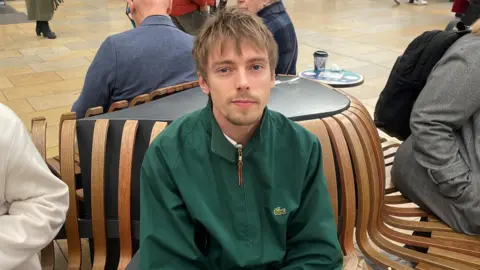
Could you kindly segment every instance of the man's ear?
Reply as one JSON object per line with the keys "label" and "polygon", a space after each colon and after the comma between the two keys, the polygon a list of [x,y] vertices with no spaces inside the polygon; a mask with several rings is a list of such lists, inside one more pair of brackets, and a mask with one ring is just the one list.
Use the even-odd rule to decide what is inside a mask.
{"label": "man's ear", "polygon": [[271,88],[274,88],[275,84],[275,82],[276,76],[274,72],[272,72],[271,81]]}
{"label": "man's ear", "polygon": [[167,10],[167,14],[170,14],[172,9],[173,1],[174,0],[170,0],[169,3]]}
{"label": "man's ear", "polygon": [[133,13],[135,8],[134,4],[132,0],[127,0],[128,5],[130,9],[130,13]]}
{"label": "man's ear", "polygon": [[210,90],[207,82],[205,78],[203,78],[203,77],[198,71],[197,74],[199,81],[199,85],[202,90],[202,92],[203,92],[207,95],[211,94],[210,93]]}

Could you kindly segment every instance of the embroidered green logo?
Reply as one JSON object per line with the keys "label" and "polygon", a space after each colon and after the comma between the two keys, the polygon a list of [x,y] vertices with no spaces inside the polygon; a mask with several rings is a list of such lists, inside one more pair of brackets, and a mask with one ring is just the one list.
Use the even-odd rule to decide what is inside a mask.
{"label": "embroidered green logo", "polygon": [[278,216],[285,215],[286,215],[286,210],[287,209],[278,207],[273,210],[274,215]]}

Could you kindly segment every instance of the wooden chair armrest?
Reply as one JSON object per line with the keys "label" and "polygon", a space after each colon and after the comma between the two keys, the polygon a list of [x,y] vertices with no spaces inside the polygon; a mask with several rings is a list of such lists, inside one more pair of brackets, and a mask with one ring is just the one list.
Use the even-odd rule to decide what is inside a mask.
{"label": "wooden chair armrest", "polygon": [[144,94],[142,95],[137,96],[130,102],[130,106],[128,107],[134,107],[151,101],[151,95],[149,94]]}
{"label": "wooden chair armrest", "polygon": [[113,104],[112,103],[108,111],[109,112],[113,112],[115,111],[124,109],[128,107],[128,101],[124,100],[115,102]]}
{"label": "wooden chair armrest", "polygon": [[85,118],[91,117],[97,115],[103,114],[103,107],[99,106],[97,107],[91,108],[90,107],[87,111],[85,115]]}

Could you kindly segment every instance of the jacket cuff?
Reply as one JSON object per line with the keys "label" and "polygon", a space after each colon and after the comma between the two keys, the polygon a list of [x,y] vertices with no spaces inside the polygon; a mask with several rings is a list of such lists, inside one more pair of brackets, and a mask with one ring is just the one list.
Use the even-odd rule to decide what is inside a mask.
{"label": "jacket cuff", "polygon": [[470,169],[467,165],[464,160],[460,158],[459,160],[455,162],[444,168],[437,170],[428,169],[427,172],[432,181],[438,185],[449,180],[457,178],[457,177],[466,173],[470,171]]}

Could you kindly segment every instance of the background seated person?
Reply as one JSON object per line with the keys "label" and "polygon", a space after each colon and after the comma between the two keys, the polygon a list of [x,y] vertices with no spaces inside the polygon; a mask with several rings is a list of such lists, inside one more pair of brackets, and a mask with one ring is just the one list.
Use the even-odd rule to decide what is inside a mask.
{"label": "background seated person", "polygon": [[411,116],[410,123],[412,134],[401,146],[397,152],[392,170],[392,179],[397,187],[403,194],[421,207],[432,212],[456,231],[467,234],[480,234],[480,73],[480,21],[471,27],[473,34],[467,34],[452,45],[432,71],[426,85],[420,94],[414,106]]}
{"label": "background seated person", "polygon": [[261,17],[268,28],[271,32],[278,46],[278,63],[275,69],[275,74],[281,74],[296,75],[296,65],[298,53],[298,44],[294,26],[282,2],[278,0],[237,0],[237,6],[241,9],[254,13]]}
{"label": "background seated person", "polygon": [[54,239],[64,223],[69,204],[68,189],[67,185],[52,174],[35,146],[22,122],[14,112],[4,105],[0,103],[0,124],[2,131],[0,138],[0,269],[25,270],[42,270],[38,253]]}
{"label": "background seated person", "polygon": [[234,9],[221,13],[202,28],[195,42],[193,53],[197,66],[201,89],[211,98],[206,107],[176,120],[159,135],[147,151],[141,171],[140,196],[140,269],[342,269],[343,255],[338,241],[335,221],[323,171],[321,149],[318,139],[302,127],[283,116],[266,108],[275,80],[274,68],[277,61],[277,46],[270,32],[258,17],[250,13]]}
{"label": "background seated person", "polygon": [[138,27],[122,33],[108,37],[103,43],[97,53],[87,73],[83,89],[77,101],[73,104],[72,111],[76,112],[77,118],[83,118],[87,110],[93,107],[102,106],[106,112],[112,103],[122,100],[130,100],[139,95],[149,93],[157,89],[178,84],[197,80],[195,65],[191,53],[193,45],[193,37],[176,28],[168,15],[171,7],[171,0],[147,0],[137,1],[127,0],[133,20]]}
{"label": "background seated person", "polygon": [[203,25],[209,16],[209,6],[214,6],[214,0],[173,0],[170,15],[174,24],[181,30],[187,33],[193,35],[197,35],[198,31]]}

